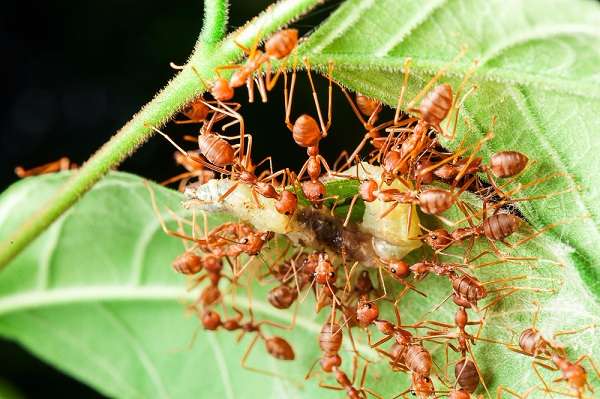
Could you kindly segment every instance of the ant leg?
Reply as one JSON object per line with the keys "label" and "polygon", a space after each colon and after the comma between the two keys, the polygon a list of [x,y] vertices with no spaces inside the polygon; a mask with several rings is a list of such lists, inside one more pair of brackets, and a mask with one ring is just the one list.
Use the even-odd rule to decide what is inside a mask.
{"label": "ant leg", "polygon": [[222,108],[215,107],[209,103],[203,101],[204,104],[210,108],[215,111],[229,116],[235,119],[239,122],[240,126],[239,134],[240,142],[240,161],[244,160],[244,155],[243,151],[244,147],[245,129],[245,125],[243,116],[238,112],[224,102],[218,101],[218,105]]}
{"label": "ant leg", "polygon": [[[332,166],[332,169],[336,172],[338,172],[346,168],[347,167],[345,166],[350,164],[352,159],[346,150],[343,150],[338,156],[334,162]],[[339,167],[339,164],[344,161],[346,162],[342,165],[343,167],[344,168]]]}
{"label": "ant leg", "polygon": [[194,241],[198,242],[202,240],[195,240],[194,237],[190,236],[174,231],[168,229],[164,220],[157,205],[156,200],[155,194],[147,181],[143,181],[150,194],[151,200],[151,204],[154,212],[158,219],[162,229],[166,234],[175,237],[183,239],[190,241]]}
{"label": "ant leg", "polygon": [[313,99],[315,103],[320,124],[322,137],[326,137],[332,122],[332,75],[333,65],[329,62],[328,73],[329,84],[328,89],[328,117],[327,124],[324,123],[324,121],[319,103],[318,97],[316,91],[312,77],[311,71],[311,67],[308,58],[305,58],[304,61],[308,76],[312,92]]}
{"label": "ant leg", "polygon": [[187,158],[192,161],[200,164],[216,172],[227,174],[231,173],[227,170],[217,166],[205,161],[201,158],[193,153],[189,153],[184,150],[172,140],[169,136],[153,126],[146,124],[147,127],[149,127],[156,132],[160,134],[170,143],[183,155]]}
{"label": "ant leg", "polygon": [[217,202],[221,202],[223,201],[231,194],[236,190],[240,183],[238,182],[237,182],[231,186],[225,193],[218,198]]}
{"label": "ant leg", "polygon": [[260,321],[257,325],[267,325],[284,330],[288,331],[292,331],[295,327],[297,320],[297,315],[299,307],[298,301],[297,303],[296,301],[294,310],[292,314],[292,319],[291,319],[289,324],[285,324],[274,322],[270,320],[264,320]]}
{"label": "ant leg", "polygon": [[300,181],[306,171],[310,158],[304,163],[304,164],[301,169],[296,178],[297,181]]}
{"label": "ant leg", "polygon": [[256,79],[259,92],[261,99],[262,102],[265,103],[268,101],[267,93],[267,89],[266,89],[264,80],[263,76],[259,74],[255,79]]}
{"label": "ant leg", "polygon": [[17,166],[14,171],[16,175],[20,178],[39,175],[42,174],[51,173],[68,170],[71,163],[69,158],[63,157],[59,159],[59,160],[44,164],[30,169],[26,169],[21,166]]}
{"label": "ant leg", "polygon": [[248,102],[250,103],[254,103],[254,79],[253,81],[252,77],[248,77],[246,81],[246,85],[248,94]]}
{"label": "ant leg", "polygon": [[231,65],[224,65],[215,67],[214,71],[216,75],[220,78],[221,78],[221,76],[220,72],[226,70],[238,70],[242,68],[244,66],[240,64],[233,64]]}
{"label": "ant leg", "polygon": [[348,223],[349,223],[352,211],[355,204],[359,196],[359,194],[355,194],[357,195],[354,195],[349,206],[349,208],[345,219],[343,225],[343,227],[347,227]]}
{"label": "ant leg", "polygon": [[400,203],[396,201],[390,206],[390,207],[379,216],[379,219],[383,219],[384,218],[396,208]]}
{"label": "ant leg", "polygon": [[319,387],[327,389],[336,390],[338,390],[341,391],[345,389],[342,387],[332,385],[323,383],[324,382],[320,382],[319,385]]}
{"label": "ant leg", "polygon": [[496,117],[494,116],[491,121],[492,127],[489,132],[474,145],[472,146],[472,150],[470,155],[459,172],[454,178],[454,182],[458,182],[464,176],[467,171],[469,167],[475,159],[477,154],[485,142],[491,140],[494,136],[494,128]]}
{"label": "ant leg", "polygon": [[[463,78],[457,90],[452,103],[452,107],[449,112],[447,116],[451,116],[453,112],[455,112],[454,121],[453,125],[452,132],[449,136],[444,135],[443,130],[441,134],[451,140],[454,139],[457,126],[458,117],[460,109],[469,95],[473,93],[477,89],[477,85],[473,85],[462,97],[459,102],[458,100],[464,87],[473,75],[478,65],[478,61],[474,61],[473,65],[471,67],[467,72]],[[453,118],[448,118],[447,127],[448,129],[450,126],[450,121]]]}
{"label": "ant leg", "polygon": [[345,293],[350,291],[351,285],[351,278],[352,274],[357,266],[358,266],[359,262],[358,261],[354,263],[347,275],[347,279],[346,283],[344,287],[344,291]]}
{"label": "ant leg", "polygon": [[244,52],[245,56],[249,57],[253,52],[255,50],[254,47],[251,49],[240,43],[236,40],[234,39],[233,41],[235,45],[241,49]]}
{"label": "ant leg", "polygon": [[288,83],[287,74],[288,73],[284,72],[284,92],[285,114],[285,123],[288,129],[293,132],[293,125],[290,120],[291,110],[293,99],[295,87],[296,77],[296,64],[294,64],[292,68],[292,75],[289,89],[288,93]]}
{"label": "ant leg", "polygon": [[592,324],[578,329],[570,330],[564,330],[558,331],[553,334],[553,338],[555,338],[558,336],[563,335],[567,335],[576,334],[584,331],[590,329],[595,329],[597,326],[597,324]]}
{"label": "ant leg", "polygon": [[[541,229],[536,231],[532,234],[523,238],[520,240],[510,245],[511,248],[515,248],[539,236],[545,232],[555,228],[559,226],[571,223],[574,219],[565,219],[545,226]],[[584,215],[578,218],[585,218],[589,217],[588,215]]]}
{"label": "ant leg", "polygon": [[273,78],[271,69],[272,67],[270,60],[266,61],[266,70],[265,74],[266,78],[266,87],[267,91],[271,91],[273,89],[277,82],[279,78],[282,74],[283,70],[286,66],[285,64],[281,64],[278,68],[277,72],[275,74]]}
{"label": "ant leg", "polygon": [[491,398],[490,393],[484,380],[481,371],[474,354],[471,345],[468,340],[467,340],[466,344],[472,361],[478,375],[479,379],[487,394],[488,398]]}
{"label": "ant leg", "polygon": [[543,384],[546,392],[550,392],[550,388],[539,370],[538,367],[542,367],[549,370],[554,371],[559,370],[557,369],[547,365],[536,360],[532,362],[532,369],[533,367],[535,373],[540,380]]}
{"label": "ant leg", "polygon": [[375,343],[369,346],[372,348],[376,348],[381,345],[393,338],[392,334],[387,336],[381,339]]}
{"label": "ant leg", "polygon": [[404,60],[403,67],[403,82],[400,93],[398,99],[395,113],[394,118],[394,125],[397,125],[400,120],[400,112],[405,93],[408,86],[408,82],[410,71],[410,67],[412,60],[409,56]]}
{"label": "ant leg", "polygon": [[361,112],[360,111],[357,107],[354,101],[345,88],[336,82],[336,84],[340,89],[345,96],[353,111],[356,116],[365,129],[369,130],[371,127],[363,117]]}
{"label": "ant leg", "polygon": [[501,385],[497,387],[496,399],[502,399],[503,397],[502,393],[504,392],[518,399],[527,399],[528,396],[531,390],[531,389],[527,391],[527,393],[523,395],[521,395],[512,389],[502,385]]}
{"label": "ant leg", "polygon": [[192,172],[184,172],[158,183],[162,186],[167,186],[171,184],[182,180],[190,177],[194,177],[196,173]]}
{"label": "ant leg", "polygon": [[261,338],[257,333],[253,339],[251,343],[246,350],[241,360],[241,366],[247,370],[261,374],[267,375],[272,377],[279,378],[286,380],[292,383],[297,386],[301,386],[298,382],[284,375],[279,374],[268,370],[265,370],[247,365],[248,358],[258,339]]}

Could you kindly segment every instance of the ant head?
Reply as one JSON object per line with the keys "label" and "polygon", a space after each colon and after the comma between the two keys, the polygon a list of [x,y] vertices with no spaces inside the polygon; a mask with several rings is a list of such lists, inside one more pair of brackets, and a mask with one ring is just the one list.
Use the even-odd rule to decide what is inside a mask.
{"label": "ant head", "polygon": [[359,193],[362,199],[367,202],[371,202],[375,201],[376,197],[375,192],[378,188],[378,185],[376,181],[372,179],[369,179],[362,182],[359,187]]}
{"label": "ant head", "polygon": [[381,102],[366,96],[360,93],[356,93],[356,103],[361,113],[365,116],[369,117],[379,109],[381,105]]}
{"label": "ant head", "polygon": [[204,121],[207,117],[210,111],[209,107],[205,105],[201,98],[190,103],[182,112],[185,116],[191,120],[196,121]]}
{"label": "ant head", "polygon": [[264,239],[267,237],[264,235],[269,233],[269,232],[254,234],[249,234],[243,237],[239,240],[239,244],[242,248],[243,252],[249,255],[258,255],[258,254],[264,245],[266,240]]}
{"label": "ant head", "polygon": [[356,312],[356,317],[361,326],[367,326],[371,324],[375,320],[379,317],[379,311],[377,305],[373,302],[367,301],[367,298],[361,298],[359,301]]}
{"label": "ant head", "polygon": [[219,314],[211,310],[205,310],[203,314],[202,315],[201,320],[203,327],[207,330],[215,330],[221,325],[221,321],[220,316]]}
{"label": "ant head", "polygon": [[391,260],[386,262],[386,268],[395,278],[399,279],[403,279],[409,276],[411,271],[410,267],[405,261],[401,260]]}
{"label": "ant head", "polygon": [[234,95],[234,89],[230,85],[227,79],[222,78],[218,78],[214,83],[211,89],[211,93],[216,100],[223,101],[228,101],[232,99]]}
{"label": "ant head", "polygon": [[452,236],[449,232],[444,229],[437,229],[432,231],[429,231],[425,237],[425,241],[433,250],[443,249],[449,246],[454,240]]}
{"label": "ant head", "polygon": [[277,201],[275,206],[277,211],[282,214],[289,216],[293,214],[297,207],[297,196],[293,193],[288,190],[283,190],[280,195],[279,199]]}
{"label": "ant head", "polygon": [[412,381],[412,388],[411,393],[421,399],[425,399],[429,398],[435,394],[435,388],[432,379],[428,376],[413,372],[411,373]]}
{"label": "ant head", "polygon": [[318,180],[314,181],[310,180],[301,183],[303,193],[308,200],[314,205],[318,205],[325,195],[326,189],[324,184]]}

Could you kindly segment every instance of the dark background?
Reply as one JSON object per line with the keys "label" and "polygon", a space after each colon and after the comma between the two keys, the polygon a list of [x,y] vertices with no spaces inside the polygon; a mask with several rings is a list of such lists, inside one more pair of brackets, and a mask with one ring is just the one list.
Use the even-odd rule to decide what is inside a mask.
{"label": "dark background", "polygon": [[[2,91],[0,113],[0,191],[18,179],[12,170],[18,165],[30,167],[56,160],[65,155],[80,165],[157,92],[173,75],[168,62],[184,63],[191,51],[201,28],[203,6],[200,0],[182,0],[174,2],[110,1],[82,1],[65,0],[58,2],[11,1],[3,3],[3,11],[0,16],[0,47],[3,56]],[[97,393],[38,360],[15,344],[0,339],[0,378],[8,381],[27,397],[100,397]],[[272,153],[276,168],[287,167],[299,168],[306,158],[305,151],[295,145],[283,123],[284,119],[282,90],[280,84],[271,94],[268,104],[247,104],[245,88],[239,90],[237,100],[242,103],[248,131],[255,137],[254,156],[255,162]],[[181,172],[174,163],[172,147],[161,138],[154,137],[121,166],[121,170],[159,181]],[[334,121],[330,136],[323,142],[321,151],[332,163],[342,147],[351,150],[361,137],[360,126],[340,93],[336,90]],[[234,0],[231,7],[230,30],[240,26],[272,2],[268,0]],[[316,116],[305,75],[300,74],[294,103],[293,118],[305,111]],[[330,1],[293,25],[304,34],[315,28],[341,1]],[[163,129],[175,138],[181,137],[182,132],[194,133],[171,124]],[[325,79],[319,79],[319,90],[322,106],[326,107]]]}

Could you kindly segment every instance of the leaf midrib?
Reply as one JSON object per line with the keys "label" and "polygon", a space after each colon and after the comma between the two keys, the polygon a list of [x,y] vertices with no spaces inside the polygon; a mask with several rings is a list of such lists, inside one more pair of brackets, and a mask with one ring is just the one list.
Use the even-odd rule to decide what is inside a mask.
{"label": "leaf midrib", "polygon": [[[150,285],[135,287],[128,285],[99,285],[97,286],[75,286],[66,288],[43,290],[35,290],[24,293],[10,295],[0,299],[0,317],[9,314],[29,310],[77,303],[114,302],[168,301],[177,302],[184,300],[193,301],[197,299],[197,292],[183,291],[180,286],[157,285]],[[285,313],[276,310],[270,305],[265,302],[253,299],[252,304],[253,309],[260,313],[282,319]],[[320,326],[311,320],[298,315],[297,324],[310,331],[315,332],[320,331]],[[236,303],[244,302],[244,298],[236,297]],[[224,303],[230,304],[230,297],[224,297]]]}

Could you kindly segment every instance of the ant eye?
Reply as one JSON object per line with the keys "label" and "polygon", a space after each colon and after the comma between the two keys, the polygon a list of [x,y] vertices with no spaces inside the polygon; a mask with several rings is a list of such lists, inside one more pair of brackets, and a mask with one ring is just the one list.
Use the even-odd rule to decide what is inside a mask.
{"label": "ant eye", "polygon": [[312,272],[311,274],[313,278],[315,278],[317,274],[316,272]]}
{"label": "ant eye", "polygon": [[437,240],[437,235],[431,235],[431,239],[433,240]]}
{"label": "ant eye", "polygon": [[247,244],[249,240],[246,238],[245,238],[241,240],[242,245],[243,244]]}
{"label": "ant eye", "polygon": [[390,270],[392,274],[396,274],[397,271],[396,268],[391,268]]}
{"label": "ant eye", "polygon": [[330,272],[329,275],[330,279],[331,278],[335,277],[335,272]]}
{"label": "ant eye", "polygon": [[369,303],[364,304],[368,307],[367,308],[371,309],[372,308],[372,304],[370,303]]}
{"label": "ant eye", "polygon": [[430,378],[428,377],[426,377],[424,378],[425,382],[429,382],[427,383],[431,382]]}

